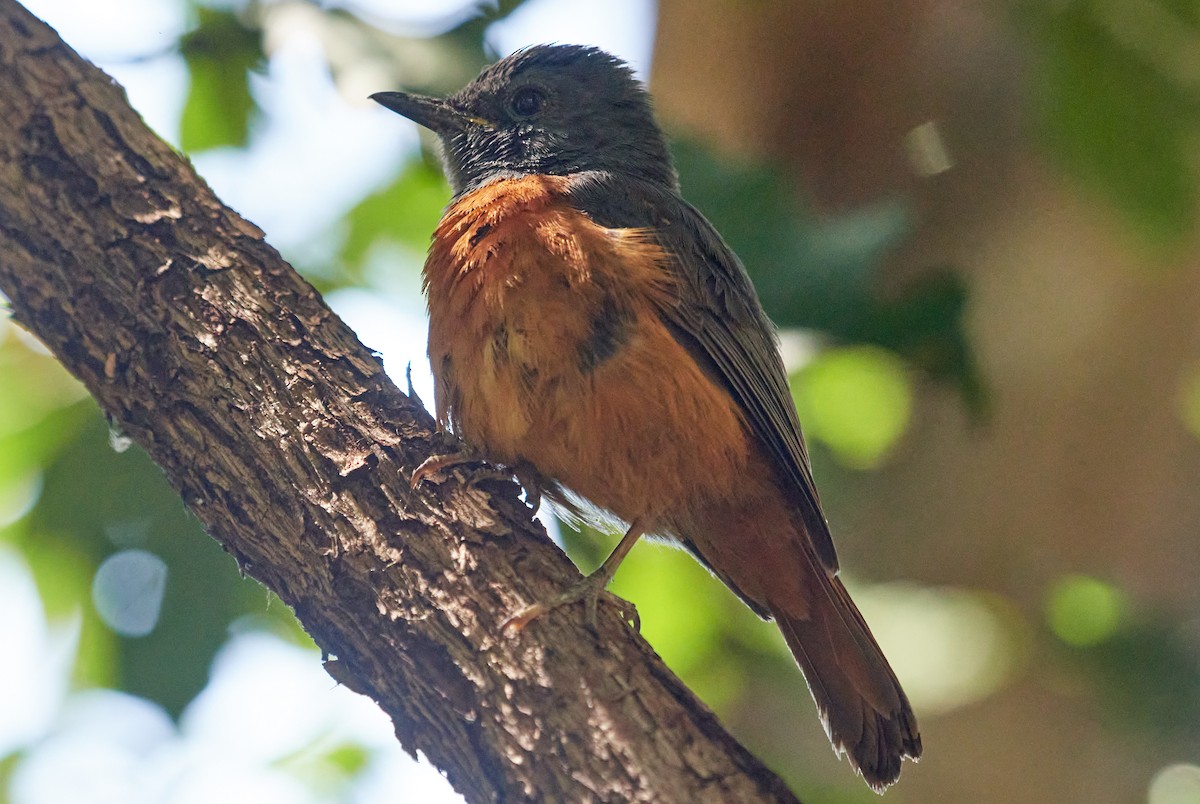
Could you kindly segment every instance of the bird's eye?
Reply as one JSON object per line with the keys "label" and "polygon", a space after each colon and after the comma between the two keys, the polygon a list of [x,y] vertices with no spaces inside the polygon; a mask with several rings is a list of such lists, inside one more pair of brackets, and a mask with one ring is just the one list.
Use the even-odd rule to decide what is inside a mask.
{"label": "bird's eye", "polygon": [[527,86],[518,90],[513,96],[510,104],[513,112],[520,117],[529,117],[540,111],[544,104],[545,98],[543,91],[536,87]]}

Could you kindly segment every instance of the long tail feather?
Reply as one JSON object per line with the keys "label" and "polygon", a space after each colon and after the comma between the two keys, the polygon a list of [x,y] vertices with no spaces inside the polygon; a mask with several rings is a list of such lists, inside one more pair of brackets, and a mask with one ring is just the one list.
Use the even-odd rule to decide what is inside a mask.
{"label": "long tail feather", "polygon": [[803,619],[790,616],[776,607],[770,607],[789,647],[804,674],[829,739],[838,753],[844,753],[874,791],[881,792],[898,779],[903,758],[919,759],[922,749],[916,718],[899,683],[861,615],[838,578],[826,575],[813,567],[822,589],[811,594],[809,616]]}

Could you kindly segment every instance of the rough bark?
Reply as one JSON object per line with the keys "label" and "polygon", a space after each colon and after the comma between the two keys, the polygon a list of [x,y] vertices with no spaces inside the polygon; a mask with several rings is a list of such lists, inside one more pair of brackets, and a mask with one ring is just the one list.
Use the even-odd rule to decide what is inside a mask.
{"label": "rough bark", "polygon": [[603,607],[596,634],[583,627],[579,607],[544,618],[513,639],[498,632],[506,613],[566,586],[578,574],[533,521],[512,482],[485,479],[466,485],[461,474],[413,493],[404,478],[439,442],[424,408],[394,387],[375,358],[263,239],[260,231],[221,204],[181,157],[147,130],[116,85],[12,0],[0,0],[0,284],[18,321],[41,339],[88,388],[112,419],[154,458],[211,535],[251,574],[287,602],[324,651],[337,657],[330,670],[340,682],[375,699],[393,720],[398,738],[409,751],[422,750],[469,800],[795,801],[787,788],[729,735],[612,607]]}

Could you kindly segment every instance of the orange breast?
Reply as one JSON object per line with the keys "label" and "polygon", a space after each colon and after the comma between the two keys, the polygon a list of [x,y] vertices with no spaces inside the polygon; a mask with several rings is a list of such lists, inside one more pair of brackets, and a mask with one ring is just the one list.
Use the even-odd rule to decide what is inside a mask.
{"label": "orange breast", "polygon": [[438,417],[486,455],[501,463],[531,462],[540,472],[627,521],[640,516],[660,524],[706,500],[725,496],[747,463],[750,448],[741,415],[727,392],[712,383],[661,322],[655,306],[672,303],[673,290],[661,250],[636,230],[606,230],[565,202],[560,178],[526,177],[495,182],[459,200],[445,215],[436,233],[424,274],[431,318],[429,352],[437,384]]}

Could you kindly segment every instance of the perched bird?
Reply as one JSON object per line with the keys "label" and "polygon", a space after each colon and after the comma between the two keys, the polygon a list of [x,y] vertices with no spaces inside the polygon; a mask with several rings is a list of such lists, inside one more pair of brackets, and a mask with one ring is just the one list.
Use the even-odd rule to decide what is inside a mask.
{"label": "perched bird", "polygon": [[[670,153],[643,87],[624,63],[597,48],[536,45],[491,65],[461,91],[443,100],[392,91],[371,98],[438,134],[453,197],[434,235],[423,275],[430,317],[429,354],[435,379],[437,419],[464,439],[474,454],[511,468],[525,484],[568,506],[574,494],[628,525],[624,538],[598,571],[558,598],[533,605],[509,619],[517,627],[564,603],[585,600],[593,613],[596,599],[640,535],[656,534],[680,543],[759,615],[776,622],[805,676],[829,738],[877,792],[898,779],[903,757],[918,759],[922,749],[917,722],[902,688],[841,581],[831,535],[820,504],[774,332],[742,265],[708,221],[682,198]],[[414,473],[414,481],[463,458],[462,454],[433,458]]]}

